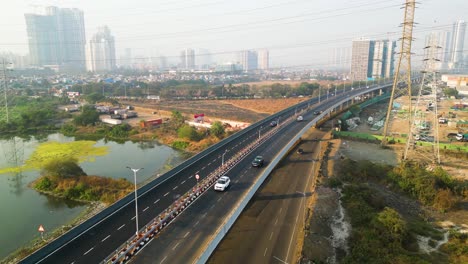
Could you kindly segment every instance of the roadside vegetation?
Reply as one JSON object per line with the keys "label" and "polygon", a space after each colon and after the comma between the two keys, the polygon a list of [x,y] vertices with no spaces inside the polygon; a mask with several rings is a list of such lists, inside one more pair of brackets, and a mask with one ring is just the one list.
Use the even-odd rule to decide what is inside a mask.
{"label": "roadside vegetation", "polygon": [[[467,182],[456,180],[440,168],[428,170],[418,164],[411,162],[402,163],[396,167],[385,165],[374,164],[368,161],[362,161],[358,162],[346,159],[341,162],[339,176],[335,178],[329,178],[327,184],[332,187],[341,186],[343,191],[342,201],[351,222],[352,230],[348,243],[349,251],[341,263],[468,263],[468,235],[460,233],[455,229],[450,230],[449,237],[449,242],[441,246],[444,236],[444,232],[449,232],[436,227],[434,223],[426,220],[430,218],[428,212],[435,211],[439,213],[462,210],[461,206],[468,201],[468,186]],[[428,238],[429,246],[433,249],[430,253],[421,251],[418,241],[422,237]],[[417,200],[416,204],[410,201]]]}

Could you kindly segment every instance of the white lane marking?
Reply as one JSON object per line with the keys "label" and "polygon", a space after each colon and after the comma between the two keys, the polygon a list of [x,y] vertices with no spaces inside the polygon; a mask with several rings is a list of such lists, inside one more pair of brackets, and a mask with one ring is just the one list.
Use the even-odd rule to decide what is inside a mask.
{"label": "white lane marking", "polygon": [[200,221],[197,221],[194,225],[194,226],[198,225]]}
{"label": "white lane marking", "polygon": [[131,218],[132,221],[137,217],[135,216]]}
{"label": "white lane marking", "polygon": [[76,262],[72,262],[69,264],[74,264]]}
{"label": "white lane marking", "polygon": [[282,206],[279,211],[280,214],[282,211]]}
{"label": "white lane marking", "polygon": [[282,260],[275,256],[272,257],[283,263],[288,264],[288,263]]}
{"label": "white lane marking", "polygon": [[210,208],[210,209],[214,208],[215,204],[213,204]]}
{"label": "white lane marking", "polygon": [[175,190],[179,187],[177,186],[176,186],[172,189]]}
{"label": "white lane marking", "polygon": [[217,160],[215,159],[213,160],[211,161],[214,162]]}
{"label": "white lane marking", "polygon": [[278,221],[278,216],[275,221],[275,224],[273,225],[276,225]]}
{"label": "white lane marking", "polygon": [[219,197],[217,200],[218,203],[222,198],[223,197]]}
{"label": "white lane marking", "polygon": [[175,250],[180,243],[179,241],[172,249],[173,250]]}
{"label": "white lane marking", "polygon": [[94,249],[94,247],[90,249],[83,254],[84,255],[88,254],[88,253]]}
{"label": "white lane marking", "polygon": [[273,235],[273,233],[272,231],[269,239],[270,240],[271,240]]}
{"label": "white lane marking", "polygon": [[201,218],[205,217],[207,213],[205,211],[205,213],[201,215]]}
{"label": "white lane marking", "polygon": [[169,193],[168,191],[165,195],[164,193],[164,197],[170,194]]}
{"label": "white lane marking", "polygon": [[125,224],[124,224],[117,229],[118,230],[119,230],[125,226]]}
{"label": "white lane marking", "polygon": [[101,242],[103,242],[109,238],[110,236],[109,234],[108,236],[101,240]]}
{"label": "white lane marking", "polygon": [[162,263],[166,260],[167,256],[165,256],[160,263]]}
{"label": "white lane marking", "polygon": [[188,180],[189,179],[193,177],[194,176],[189,176]]}
{"label": "white lane marking", "polygon": [[142,211],[144,212],[148,209],[150,208],[148,207],[147,207]]}
{"label": "white lane marking", "polygon": [[161,199],[159,199],[155,201],[154,204],[158,203],[160,200]]}
{"label": "white lane marking", "polygon": [[208,166],[212,164],[210,163],[212,162],[208,163]]}
{"label": "white lane marking", "polygon": [[183,182],[182,181],[180,185],[183,185],[186,181],[185,179]]}
{"label": "white lane marking", "polygon": [[190,234],[190,231],[188,232],[184,235],[184,239],[185,238]]}
{"label": "white lane marking", "polygon": [[201,168],[203,169],[201,170],[203,170],[207,167],[205,166]]}
{"label": "white lane marking", "polygon": [[264,252],[264,256],[266,256],[266,253],[268,248],[266,248]]}

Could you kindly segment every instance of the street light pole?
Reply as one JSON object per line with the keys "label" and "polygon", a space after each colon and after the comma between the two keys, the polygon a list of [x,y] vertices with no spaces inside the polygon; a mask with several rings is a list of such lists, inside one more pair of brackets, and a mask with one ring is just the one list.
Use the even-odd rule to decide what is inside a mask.
{"label": "street light pole", "polygon": [[134,169],[128,166],[125,168],[127,168],[133,171],[134,176],[134,180],[135,196],[135,208],[136,232],[137,237],[138,235],[138,212],[137,195],[137,189],[136,178],[136,174],[138,171],[144,169],[142,168]]}
{"label": "street light pole", "polygon": [[227,148],[224,153],[222,155],[222,166],[224,166],[224,155],[228,152]]}
{"label": "street light pole", "polygon": [[258,134],[258,139],[260,139],[261,135],[261,133],[262,125],[259,129]]}

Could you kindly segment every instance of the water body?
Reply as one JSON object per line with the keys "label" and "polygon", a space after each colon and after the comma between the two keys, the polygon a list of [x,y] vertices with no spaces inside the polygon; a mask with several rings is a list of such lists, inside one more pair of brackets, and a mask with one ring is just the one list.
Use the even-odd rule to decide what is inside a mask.
{"label": "water body", "polygon": [[[0,260],[10,253],[34,239],[40,237],[38,230],[39,225],[43,225],[47,232],[69,223],[87,208],[85,204],[65,200],[43,195],[28,187],[28,184],[39,177],[40,171],[36,170],[13,174],[0,174]],[[121,144],[109,141],[99,140],[95,146],[108,146],[110,152],[104,156],[97,156],[93,162],[84,162],[80,164],[84,171],[89,175],[95,175],[116,178],[125,178],[133,183],[133,173],[126,166],[143,169],[137,173],[137,182],[142,183],[151,177],[168,169],[168,165],[173,166],[183,160],[182,155],[177,151],[169,147],[154,142],[134,143],[129,141]],[[18,138],[11,140],[0,140],[0,168],[19,166],[31,155],[40,143],[48,141],[69,142],[75,139],[71,137],[66,137],[60,134],[52,134],[46,138],[25,140]]]}

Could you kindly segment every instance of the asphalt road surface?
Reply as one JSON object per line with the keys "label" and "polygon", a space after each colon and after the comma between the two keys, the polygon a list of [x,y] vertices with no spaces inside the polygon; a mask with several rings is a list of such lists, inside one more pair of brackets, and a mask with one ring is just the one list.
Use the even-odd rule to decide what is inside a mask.
{"label": "asphalt road surface", "polygon": [[[312,139],[322,138],[325,132],[314,129],[310,135],[291,151],[266,180],[247,206],[231,229],[215,250],[209,260],[208,264],[229,263],[297,263],[297,243],[299,231],[303,229],[305,204],[304,196],[309,197],[312,192],[311,188],[314,175],[315,160],[318,156],[319,149],[318,144],[323,143]],[[298,147],[304,150],[303,154],[297,154]]]}

